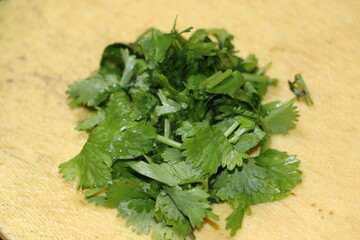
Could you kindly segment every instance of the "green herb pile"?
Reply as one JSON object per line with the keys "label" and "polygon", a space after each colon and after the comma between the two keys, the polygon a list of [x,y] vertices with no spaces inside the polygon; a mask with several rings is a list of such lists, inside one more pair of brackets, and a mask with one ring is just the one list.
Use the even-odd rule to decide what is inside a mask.
{"label": "green herb pile", "polygon": [[[183,37],[184,33],[191,32],[191,27],[179,33],[174,27],[170,33],[165,33],[153,28],[146,31],[132,44],[115,43],[105,48],[98,71],[86,79],[74,81],[67,90],[72,106],[87,106],[94,114],[77,125],[76,130],[89,131],[89,137],[79,154],[69,161],[60,165],[60,171],[67,181],[77,179],[77,188],[86,190],[86,199],[99,205],[118,209],[118,215],[127,219],[127,225],[138,233],[151,233],[154,239],[194,239],[193,229],[201,227],[206,217],[217,221],[218,216],[212,212],[212,205],[221,202],[228,202],[234,210],[226,219],[226,227],[232,236],[240,229],[245,213],[250,213],[250,206],[281,199],[289,195],[293,187],[301,182],[298,159],[292,155],[270,148],[270,137],[275,134],[287,134],[299,117],[292,100],[282,103],[277,101],[263,104],[262,99],[269,85],[276,85],[277,81],[264,74],[270,64],[260,68],[254,55],[250,55],[245,59],[238,57],[232,43],[233,36],[223,29],[198,29],[188,38]],[[300,75],[289,85],[296,96],[312,102],[303,81]]]}

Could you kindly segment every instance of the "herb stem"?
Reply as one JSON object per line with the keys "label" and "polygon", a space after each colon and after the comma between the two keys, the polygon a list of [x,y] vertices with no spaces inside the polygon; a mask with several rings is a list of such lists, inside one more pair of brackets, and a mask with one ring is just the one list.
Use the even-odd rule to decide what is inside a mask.
{"label": "herb stem", "polygon": [[147,161],[149,163],[153,163],[152,159],[150,158],[152,157],[150,157],[145,154],[143,156]]}
{"label": "herb stem", "polygon": [[123,73],[119,83],[122,88],[126,88],[128,85],[134,73],[134,69],[137,63],[136,57],[132,55],[131,57],[129,54],[129,50],[127,49],[123,50],[122,48],[121,53],[121,55],[125,62],[125,65]]}
{"label": "herb stem", "polygon": [[160,88],[158,92],[157,93],[157,94],[162,104],[165,105],[167,104],[167,100],[161,89]]}
{"label": "herb stem", "polygon": [[201,82],[200,85],[201,86],[205,87],[209,89],[211,89],[220,83],[232,74],[232,70],[230,69],[229,69],[224,72],[218,71],[220,72],[217,72]]}
{"label": "herb stem", "polygon": [[170,121],[166,118],[164,122],[164,137],[168,138],[170,137],[170,133],[171,129]]}
{"label": "herb stem", "polygon": [[225,132],[224,134],[227,138],[240,124],[240,119],[236,120]]}
{"label": "herb stem", "polygon": [[234,136],[231,138],[229,140],[230,143],[236,143],[240,138],[248,129],[246,128],[241,128],[237,129],[234,133]]}
{"label": "herb stem", "polygon": [[201,183],[206,191],[207,189],[208,191],[208,178],[204,178],[206,179],[190,179],[186,181],[181,182],[184,184],[198,183]]}
{"label": "herb stem", "polygon": [[263,75],[259,75],[246,73],[242,73],[243,76],[246,81],[257,82],[265,83],[273,85],[276,85],[278,81],[277,79],[268,77],[268,76]]}
{"label": "herb stem", "polygon": [[161,136],[162,135],[158,135],[155,137],[155,141],[156,140],[167,145],[174,147],[178,149],[181,149],[182,145],[182,144],[167,137]]}

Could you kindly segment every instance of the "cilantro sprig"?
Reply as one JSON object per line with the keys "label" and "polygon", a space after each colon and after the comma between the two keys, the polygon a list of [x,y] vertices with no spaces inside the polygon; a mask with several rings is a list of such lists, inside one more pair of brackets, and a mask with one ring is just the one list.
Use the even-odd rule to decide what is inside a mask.
{"label": "cilantro sprig", "polygon": [[[193,229],[201,227],[206,218],[219,219],[211,210],[214,203],[227,202],[235,209],[226,219],[226,226],[232,237],[241,227],[243,218],[252,205],[279,200],[289,195],[294,187],[301,182],[301,172],[297,169],[300,163],[295,156],[270,148],[270,138],[276,134],[287,134],[297,123],[299,115],[293,100],[282,103],[277,101],[263,104],[262,99],[269,85],[277,85],[277,80],[264,74],[271,64],[260,67],[254,54],[244,59],[236,55],[232,42],[233,36],[224,29],[197,29],[187,40],[183,35],[190,32],[192,28],[179,32],[174,27],[170,33],[164,33],[154,27],[146,31],[132,44],[115,43],[106,47],[101,58],[99,70],[88,78],[76,81],[70,85],[67,92],[73,106],[84,106],[93,110],[93,115],[78,124],[76,130],[89,132],[89,137],[80,153],[70,160],[60,165],[60,172],[67,181],[77,180],[77,188],[86,190],[84,198],[99,205],[118,209],[119,215],[127,219],[127,225],[137,232],[148,234],[151,230],[153,239],[194,239]],[[312,103],[307,87],[299,74],[294,81],[289,83],[297,98],[304,98],[307,103]]]}

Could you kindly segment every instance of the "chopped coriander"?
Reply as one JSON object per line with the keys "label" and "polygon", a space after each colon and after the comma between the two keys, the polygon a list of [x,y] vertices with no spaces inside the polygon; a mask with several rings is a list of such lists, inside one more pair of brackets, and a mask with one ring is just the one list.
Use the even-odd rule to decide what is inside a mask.
{"label": "chopped coriander", "polygon": [[[154,28],[147,30],[132,44],[114,43],[104,49],[98,71],[87,78],[75,81],[67,91],[72,106],[85,106],[93,110],[93,115],[78,124],[76,130],[89,132],[89,138],[78,155],[59,166],[60,172],[67,181],[77,179],[77,189],[86,189],[85,199],[98,205],[118,209],[118,215],[127,219],[126,225],[138,233],[148,234],[151,230],[153,239],[162,240],[172,239],[181,240],[194,239],[193,229],[201,227],[207,217],[218,220],[218,216],[212,212],[212,204],[226,202],[233,207],[233,211],[226,219],[226,226],[232,237],[241,228],[244,215],[251,213],[251,205],[279,200],[290,195],[292,189],[301,182],[301,173],[298,169],[300,161],[293,155],[269,148],[271,136],[275,134],[287,134],[295,126],[299,116],[293,101],[261,103],[269,85],[277,85],[277,80],[265,74],[271,63],[259,68],[255,54],[243,59],[237,55],[232,42],[233,36],[224,29],[198,29],[187,40],[183,35],[190,32],[192,28],[179,32],[174,27],[168,34]],[[303,98],[308,105],[313,104],[309,92],[301,75],[296,75],[294,82],[288,83],[297,98]]]}
{"label": "chopped coriander", "polygon": [[296,96],[298,99],[303,98],[306,104],[310,106],[311,105],[313,105],[313,102],[308,89],[301,75],[302,74],[296,74],[293,82],[289,81],[288,81],[290,89]]}

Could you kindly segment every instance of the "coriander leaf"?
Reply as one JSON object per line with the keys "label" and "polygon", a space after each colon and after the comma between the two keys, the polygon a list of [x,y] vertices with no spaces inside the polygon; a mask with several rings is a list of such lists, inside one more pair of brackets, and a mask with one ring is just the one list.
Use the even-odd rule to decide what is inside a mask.
{"label": "coriander leaf", "polygon": [[183,214],[189,218],[192,227],[200,227],[202,224],[204,219],[207,215],[207,211],[210,209],[210,205],[207,199],[209,195],[206,191],[199,188],[200,187],[195,187],[188,190],[184,190],[179,187],[168,187],[164,189],[176,206]]}
{"label": "coriander leaf", "polygon": [[249,73],[256,69],[257,68],[258,60],[254,54],[250,54],[241,64],[241,66],[245,71]]}
{"label": "coriander leaf", "polygon": [[278,151],[273,149],[268,150],[254,159],[257,165],[267,170],[268,177],[266,179],[265,187],[258,193],[254,195],[252,200],[254,204],[259,203],[273,201],[281,199],[289,195],[292,188],[293,188],[302,181],[301,176],[301,171],[297,169],[299,167],[300,161],[296,159],[296,156],[292,155],[288,155],[287,153]]}
{"label": "coriander leaf", "polygon": [[187,80],[187,91],[197,100],[204,100],[210,98],[210,95],[205,92],[200,86],[200,83],[207,78],[205,75],[199,74],[195,74],[197,75],[191,75]]}
{"label": "coriander leaf", "polygon": [[179,184],[179,179],[175,176],[172,175],[173,171],[172,173],[171,165],[163,163],[164,164],[158,164],[150,163],[150,164],[143,162],[136,162],[138,163],[131,164],[130,167],[139,173],[150,178],[154,179],[158,181],[166,184],[170,186],[175,186]]}
{"label": "coriander leaf", "polygon": [[235,145],[234,148],[238,151],[242,153],[246,153],[255,147],[263,140],[266,135],[265,132],[264,132],[257,127],[255,127],[253,131],[254,132],[251,132],[241,136],[240,137],[238,141]]}
{"label": "coriander leaf", "polygon": [[110,170],[107,163],[111,161],[109,156],[101,150],[97,148],[98,147],[90,142],[86,143],[81,152],[75,157],[67,162],[63,163],[59,166],[59,172],[62,173],[66,181],[71,181],[78,177],[77,187],[78,189],[89,188],[106,187],[111,179],[111,175]]}
{"label": "coriander leaf", "polygon": [[186,44],[187,55],[188,59],[190,59],[199,56],[212,56],[216,55],[217,45],[215,42],[194,42],[188,41]]}
{"label": "coriander leaf", "polygon": [[164,217],[166,221],[183,221],[185,220],[185,216],[182,213],[176,206],[174,202],[168,195],[160,194],[159,194],[156,200],[155,211],[156,212],[161,212]]}
{"label": "coriander leaf", "polygon": [[202,182],[201,179],[203,177],[204,173],[198,168],[194,168],[191,163],[190,163],[183,161],[178,161],[180,162],[173,163],[169,163],[170,167],[171,166],[170,170],[171,170],[173,175],[179,180],[181,184],[197,182]]}
{"label": "coriander leaf", "polygon": [[191,226],[190,229],[185,224],[181,224],[181,225],[185,225],[185,231],[181,231],[181,232],[185,232],[186,230],[190,233],[185,235],[180,235],[178,234],[179,230],[175,228],[165,224],[166,223],[161,222],[154,227],[151,237],[156,240],[195,240],[195,236],[192,234],[191,234]]}
{"label": "coriander leaf", "polygon": [[199,29],[192,33],[192,34],[188,40],[188,42],[204,42],[207,38],[207,36],[208,34],[206,29]]}
{"label": "coriander leaf", "polygon": [[[251,82],[247,81],[245,81],[245,82],[242,89],[241,87],[235,94],[234,97],[239,100],[248,104],[250,105],[252,109],[256,109],[259,106],[262,99],[260,94],[257,91]],[[245,74],[242,75],[245,77]]]}
{"label": "coriander leaf", "polygon": [[193,181],[202,176],[202,172],[200,170],[192,168],[191,164],[181,161],[176,163],[172,164],[166,163],[159,164],[151,163],[139,162],[131,164],[130,163],[130,167],[139,173],[150,178],[154,179],[158,181],[166,184],[170,186],[174,186],[185,183],[188,181]]}
{"label": "coriander leaf", "polygon": [[112,93],[105,109],[105,113],[106,119],[119,118],[120,118],[126,115],[129,118],[133,120],[140,120],[142,117],[141,113],[135,109],[134,108],[133,104],[126,93],[122,91],[120,92]]}
{"label": "coriander leaf", "polygon": [[131,179],[132,178],[136,178],[136,177],[132,171],[129,171],[129,163],[131,163],[131,161],[118,160],[114,162],[112,166],[112,179],[116,181],[116,179],[123,178]]}
{"label": "coriander leaf", "polygon": [[149,198],[152,194],[150,190],[153,189],[153,188],[150,183],[146,183],[140,180],[136,179],[119,179],[116,183],[112,185],[106,193],[106,203],[105,201],[106,206],[111,207],[113,208],[118,206],[121,202],[125,202],[130,200],[133,199],[145,198]]}
{"label": "coriander leaf", "polygon": [[235,236],[237,230],[239,230],[242,226],[242,224],[245,212],[248,206],[246,204],[242,203],[239,204],[234,208],[232,213],[226,218],[226,229],[229,230],[230,228],[230,236]]}
{"label": "coriander leaf", "polygon": [[[182,123],[181,121],[181,126],[176,130],[176,134],[182,137],[183,142],[185,138],[194,136],[195,134],[195,129],[196,129],[194,125],[196,124],[191,123],[188,121],[183,121]],[[208,123],[204,123],[205,127],[207,124]]]}
{"label": "coriander leaf", "polygon": [[178,162],[180,161],[182,157],[181,152],[179,149],[173,148],[166,148],[166,149],[161,155],[161,156],[165,162],[174,163]]}
{"label": "coriander leaf", "polygon": [[126,45],[121,43],[113,43],[115,44],[108,45],[104,50],[101,59],[100,64],[101,70],[105,69],[108,71],[117,73],[120,75],[122,74],[124,67],[124,60],[122,56],[121,55],[121,50],[123,49],[127,49],[130,47]]}
{"label": "coriander leaf", "polygon": [[258,192],[264,185],[263,180],[267,178],[268,175],[265,169],[255,164],[255,160],[249,159],[247,163],[245,163],[239,168],[235,168],[234,170],[230,171],[226,169],[222,171],[213,185],[213,188],[216,196],[223,200],[229,200],[233,198],[240,193],[245,193],[250,195],[254,192]]}
{"label": "coriander leaf", "polygon": [[205,121],[203,122],[194,122],[190,123],[189,121],[183,121],[182,123],[181,121],[181,126],[176,130],[176,134],[181,136],[183,141],[184,141],[184,139],[193,137],[198,133],[196,132],[201,131],[201,129],[208,127],[209,123]]}
{"label": "coriander leaf", "polygon": [[232,172],[223,170],[213,184],[213,194],[223,200],[227,200],[234,208],[233,212],[227,219],[226,229],[231,229],[232,237],[237,230],[241,228],[241,223],[245,212],[251,205],[279,200],[289,195],[291,189],[301,182],[300,176],[301,172],[297,169],[299,162],[294,156],[290,156],[283,152],[271,149],[268,150],[257,157],[249,160],[248,164],[243,164],[242,168],[237,168]]}
{"label": "coriander leaf", "polygon": [[233,171],[225,170],[221,172],[216,180],[212,185],[216,196],[223,200],[230,200],[239,194],[246,194],[252,197],[251,203],[254,204],[277,200],[282,198],[290,193],[290,189],[301,182],[300,176],[301,172],[297,169],[299,162],[294,156],[290,156],[283,152],[271,149],[268,150],[257,157],[253,159],[249,159],[247,163],[240,168],[237,168]]}
{"label": "coriander leaf", "polygon": [[81,131],[87,130],[91,130],[96,126],[102,123],[105,119],[105,114],[104,112],[100,110],[92,115],[88,118],[79,123],[78,124],[75,129]]}
{"label": "coriander leaf", "polygon": [[[210,56],[218,54],[219,50],[231,52],[235,48],[231,42],[234,37],[224,29],[200,29],[195,31],[189,39],[186,46],[187,46],[190,53],[190,57],[195,57],[193,56],[199,55]],[[211,41],[209,35],[215,36],[217,43]]]}
{"label": "coriander leaf", "polygon": [[144,91],[138,90],[135,90],[131,91],[131,96],[135,109],[139,111],[143,117],[144,116],[149,115],[153,110],[157,102],[156,98],[152,95]]}
{"label": "coriander leaf", "polygon": [[223,151],[226,152],[222,160],[222,165],[223,167],[227,167],[228,170],[232,170],[237,166],[241,166],[243,163],[243,158],[247,158],[249,156],[243,152],[240,152],[230,147],[230,149],[228,148],[225,150]]}
{"label": "coriander leaf", "polygon": [[107,120],[101,125],[97,126],[92,132],[89,137],[89,141],[93,142],[98,148],[103,149],[114,159],[132,159],[147,153],[152,150],[153,146],[153,139],[156,137],[155,130],[152,126],[143,121],[136,122],[128,118],[118,119],[116,118]]}
{"label": "coriander leaf", "polygon": [[[238,151],[234,145],[230,144],[231,140],[229,141],[221,130],[216,126],[208,126],[203,123],[202,125],[198,125],[196,129],[192,129],[192,133],[187,133],[188,138],[184,138],[184,143],[182,146],[186,149],[183,154],[188,162],[193,162],[194,167],[199,167],[206,173],[212,174],[216,172],[221,163],[222,167],[226,167],[230,170],[234,169],[237,166],[242,166],[243,158],[248,156],[245,151],[243,152]],[[234,134],[234,138],[238,139],[238,134],[239,136],[247,131],[250,126],[246,125],[249,123],[253,124],[255,123],[244,118],[238,119],[239,123],[242,123],[242,127],[237,130]],[[247,143],[244,139],[243,143]],[[242,133],[238,132],[242,131]]]}
{"label": "coriander leaf", "polygon": [[297,110],[296,109],[297,107],[293,105],[293,101],[289,101],[285,103],[275,102],[269,103],[263,106],[267,111],[267,112],[264,118],[272,134],[288,134],[288,130],[296,126],[295,122],[299,121],[298,120],[299,115]]}
{"label": "coriander leaf", "polygon": [[[148,29],[135,42],[128,44],[114,43],[104,49],[98,71],[86,79],[75,81],[67,90],[71,106],[83,105],[95,110],[92,116],[78,124],[77,129],[89,131],[89,137],[80,153],[71,160],[60,165],[60,172],[67,181],[77,179],[77,188],[88,189],[85,193],[87,201],[107,207],[118,208],[119,215],[127,219],[127,225],[138,233],[147,233],[153,229],[152,238],[159,240],[194,240],[193,229],[201,226],[207,217],[217,221],[218,217],[211,212],[211,204],[217,202],[228,202],[234,211],[226,218],[226,227],[232,236],[240,229],[245,213],[249,214],[252,205],[281,199],[289,195],[292,188],[301,182],[298,159],[294,156],[270,148],[271,137],[275,134],[287,134],[299,118],[293,100],[284,103],[274,102],[263,104],[262,99],[270,85],[276,85],[277,80],[265,74],[271,63],[259,68],[257,56],[250,54],[245,60],[237,55],[232,42],[233,36],[224,29],[198,29],[187,39],[182,33],[189,32],[191,27],[179,33],[175,28],[175,22],[172,30],[166,34],[155,28]],[[296,75],[294,82],[288,83],[297,98],[304,98],[308,104],[312,103],[307,87],[300,75]],[[260,151],[256,157],[252,157],[259,146]]]}
{"label": "coriander leaf", "polygon": [[152,28],[147,31],[146,36],[139,41],[138,42],[146,59],[147,59],[154,62],[155,63],[160,63],[165,59],[166,53],[171,44],[173,37],[172,35],[168,34],[164,34],[159,31],[159,30]]}
{"label": "coriander leaf", "polygon": [[117,75],[113,74],[98,74],[82,80],[73,81],[75,82],[68,87],[67,93],[72,100],[77,104],[81,104],[85,105],[89,107],[93,107],[97,106],[109,97],[109,87],[110,85],[118,83],[119,80]]}
{"label": "coriander leaf", "polygon": [[130,227],[139,234],[144,232],[145,234],[149,233],[151,227],[157,225],[154,216],[154,211],[155,203],[152,199],[146,198],[141,198],[139,199],[131,199],[127,201],[121,202],[118,207],[118,215],[124,218],[128,217],[127,218],[126,226]]}
{"label": "coriander leaf", "polygon": [[219,44],[219,49],[223,49],[224,48],[228,50],[233,50],[234,48],[234,47],[231,41],[233,40],[233,36],[224,29],[209,29],[206,31],[210,34],[215,36],[216,37]]}
{"label": "coriander leaf", "polygon": [[169,221],[167,222],[170,227],[171,225],[174,232],[175,232],[177,236],[186,240],[193,239],[194,239],[194,235],[192,233],[193,230],[189,221],[190,220],[185,220],[181,221]]}
{"label": "coriander leaf", "polygon": [[[94,128],[90,134],[87,142],[88,146],[93,146],[87,148],[88,155],[95,156],[101,152],[101,156],[106,160],[104,160],[109,167],[114,159],[129,159],[137,157],[147,153],[152,149],[152,141],[156,136],[155,129],[144,121],[134,121],[134,119],[138,118],[139,114],[134,111],[126,97],[125,93],[121,92],[113,95],[111,98],[105,111],[105,121],[101,124]],[[94,154],[90,152],[94,150]],[[81,157],[84,153],[80,153]]]}
{"label": "coriander leaf", "polygon": [[221,163],[223,153],[223,149],[229,144],[228,141],[220,129],[215,126],[205,125],[204,127],[200,127],[196,129],[193,137],[187,138],[184,139],[183,148],[185,148],[183,154],[186,158],[186,161],[193,163],[193,166],[201,168],[204,172],[210,174],[214,174],[217,170]]}
{"label": "coriander leaf", "polygon": [[149,78],[149,74],[146,72],[144,72],[136,76],[136,78],[133,84],[134,84],[134,88],[143,91],[148,92],[150,88]]}

